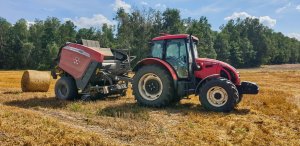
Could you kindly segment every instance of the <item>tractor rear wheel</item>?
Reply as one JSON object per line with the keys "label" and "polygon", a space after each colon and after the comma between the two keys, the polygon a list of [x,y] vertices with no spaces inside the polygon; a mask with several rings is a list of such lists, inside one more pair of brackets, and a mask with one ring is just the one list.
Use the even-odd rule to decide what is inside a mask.
{"label": "tractor rear wheel", "polygon": [[161,107],[169,105],[172,101],[174,97],[174,85],[173,80],[169,74],[166,70],[156,65],[150,65],[142,67],[138,70],[133,78],[132,89],[133,87],[133,93],[137,101],[140,105],[155,107]]}
{"label": "tractor rear wheel", "polygon": [[77,98],[78,94],[78,90],[75,82],[73,78],[69,77],[62,77],[56,82],[55,87],[55,93],[57,98],[63,100],[71,100]]}
{"label": "tractor rear wheel", "polygon": [[200,99],[202,106],[208,110],[219,112],[229,112],[233,110],[239,97],[238,92],[235,85],[230,81],[224,78],[215,78],[205,83],[200,90]]}

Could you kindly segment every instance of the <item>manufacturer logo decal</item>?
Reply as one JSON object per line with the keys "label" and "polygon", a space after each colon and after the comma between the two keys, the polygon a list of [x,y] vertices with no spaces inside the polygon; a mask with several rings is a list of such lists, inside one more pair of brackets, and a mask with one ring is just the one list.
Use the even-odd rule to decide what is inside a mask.
{"label": "manufacturer logo decal", "polygon": [[80,63],[80,59],[77,57],[76,57],[73,59],[73,63],[76,65],[78,65]]}

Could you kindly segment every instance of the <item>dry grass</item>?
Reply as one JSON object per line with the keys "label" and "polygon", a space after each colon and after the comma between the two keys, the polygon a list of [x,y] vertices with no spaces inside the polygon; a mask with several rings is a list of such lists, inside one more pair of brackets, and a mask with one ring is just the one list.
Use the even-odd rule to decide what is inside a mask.
{"label": "dry grass", "polygon": [[93,102],[71,101],[70,102],[55,100],[53,91],[54,79],[48,93],[22,93],[20,87],[20,79],[23,72],[17,71],[4,71],[0,72],[0,139],[1,145],[21,145],[25,144],[34,145],[41,145],[50,144],[63,145],[67,144],[96,145],[106,144],[111,145],[163,145],[300,145],[300,70],[291,68],[281,70],[265,67],[261,69],[240,70],[242,79],[257,82],[260,86],[260,94],[255,96],[251,95],[246,95],[240,105],[232,113],[217,113],[205,111],[201,106],[197,97],[182,100],[179,104],[163,109],[141,107],[136,104],[129,89],[126,97],[116,98],[110,98]]}

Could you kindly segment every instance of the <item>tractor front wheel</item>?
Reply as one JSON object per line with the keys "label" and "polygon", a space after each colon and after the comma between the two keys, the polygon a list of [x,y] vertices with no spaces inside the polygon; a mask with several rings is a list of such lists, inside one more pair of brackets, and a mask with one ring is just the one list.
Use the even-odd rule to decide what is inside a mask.
{"label": "tractor front wheel", "polygon": [[71,100],[75,98],[77,98],[78,94],[78,90],[76,86],[76,84],[73,78],[69,77],[62,77],[56,82],[55,87],[55,93],[57,98],[63,100]]}
{"label": "tractor front wheel", "polygon": [[166,106],[170,104],[174,97],[174,85],[173,80],[169,74],[166,70],[156,65],[148,65],[150,66],[145,66],[143,67],[138,70],[133,78],[133,82],[132,85],[133,89],[133,93],[138,103],[145,106],[157,107],[161,107]]}
{"label": "tractor front wheel", "polygon": [[230,81],[224,78],[215,78],[205,83],[200,90],[200,98],[199,96],[202,105],[205,109],[217,112],[229,112],[233,110],[239,97],[238,92],[234,84]]}

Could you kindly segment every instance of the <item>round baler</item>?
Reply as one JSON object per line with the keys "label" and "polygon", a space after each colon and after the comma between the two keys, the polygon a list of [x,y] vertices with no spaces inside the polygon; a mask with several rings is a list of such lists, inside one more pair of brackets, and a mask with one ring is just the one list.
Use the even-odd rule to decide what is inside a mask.
{"label": "round baler", "polygon": [[128,77],[128,73],[130,70],[130,63],[132,60],[132,56],[131,58],[126,54],[125,50],[116,50],[108,48],[100,48],[99,42],[87,40],[83,40],[81,44],[72,43],[68,43],[60,49],[57,59],[55,59],[56,68],[52,72],[52,76],[57,79],[57,75],[60,77],[56,83],[55,88],[55,93],[57,98],[65,100],[71,100],[80,97],[84,100],[94,98],[99,98],[110,95],[117,94],[121,95],[125,95],[128,86],[128,82],[132,80]]}

